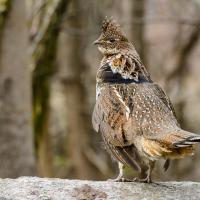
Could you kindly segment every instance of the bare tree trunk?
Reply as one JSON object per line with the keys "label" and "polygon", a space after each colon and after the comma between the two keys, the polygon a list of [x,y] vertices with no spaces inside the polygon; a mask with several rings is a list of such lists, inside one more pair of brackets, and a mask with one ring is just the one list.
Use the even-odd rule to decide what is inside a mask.
{"label": "bare tree trunk", "polygon": [[34,125],[35,139],[36,143],[37,161],[37,168],[39,176],[45,176],[50,177],[54,176],[53,159],[53,155],[51,142],[51,138],[49,132],[49,110],[50,88],[50,78],[54,71],[57,42],[58,34],[60,30],[60,25],[62,18],[64,12],[68,1],[64,0],[54,0],[47,3],[43,1],[36,1],[32,6],[32,18],[30,31],[31,33],[31,43],[33,60],[32,64],[34,69],[33,78],[33,105]]}
{"label": "bare tree trunk", "polygon": [[0,136],[0,158],[1,162],[0,167],[0,177],[15,177],[34,174],[34,170],[35,162],[34,164],[33,141],[32,133],[31,106],[31,71],[28,65],[27,43],[28,35],[25,7],[25,0],[14,0],[12,3],[12,7],[8,16],[5,22],[1,37],[0,56]]}

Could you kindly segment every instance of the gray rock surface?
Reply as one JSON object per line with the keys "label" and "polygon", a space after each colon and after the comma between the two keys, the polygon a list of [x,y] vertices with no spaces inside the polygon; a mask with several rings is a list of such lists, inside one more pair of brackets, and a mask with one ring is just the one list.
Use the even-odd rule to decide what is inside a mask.
{"label": "gray rock surface", "polygon": [[139,183],[118,183],[114,182],[92,181],[73,180],[55,179],[46,178],[30,177],[23,177],[16,179],[0,179],[0,200],[122,200],[175,200],[200,200],[200,183],[192,182],[166,182],[149,184]]}

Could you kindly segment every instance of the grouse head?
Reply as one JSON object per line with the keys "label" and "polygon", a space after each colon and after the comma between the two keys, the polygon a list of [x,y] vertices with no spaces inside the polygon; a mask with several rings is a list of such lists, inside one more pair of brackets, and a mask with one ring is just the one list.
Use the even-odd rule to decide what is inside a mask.
{"label": "grouse head", "polygon": [[98,45],[98,49],[101,50],[99,51],[105,55],[108,55],[117,54],[124,50],[126,50],[128,49],[130,45],[127,38],[120,28],[119,24],[118,24],[111,18],[107,18],[103,21],[102,26],[102,32],[100,36],[94,43],[94,44]]}

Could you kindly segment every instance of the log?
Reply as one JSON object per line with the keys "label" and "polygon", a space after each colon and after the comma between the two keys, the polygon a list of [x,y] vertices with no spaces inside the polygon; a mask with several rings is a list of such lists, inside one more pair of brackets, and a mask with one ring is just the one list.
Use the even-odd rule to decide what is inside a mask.
{"label": "log", "polygon": [[0,179],[0,200],[122,200],[162,200],[170,200],[174,199],[179,200],[195,200],[200,199],[200,183],[196,182],[158,182],[150,184],[132,182],[130,183],[122,183],[107,181],[68,180],[62,179],[49,178],[27,177],[22,177],[15,179]]}

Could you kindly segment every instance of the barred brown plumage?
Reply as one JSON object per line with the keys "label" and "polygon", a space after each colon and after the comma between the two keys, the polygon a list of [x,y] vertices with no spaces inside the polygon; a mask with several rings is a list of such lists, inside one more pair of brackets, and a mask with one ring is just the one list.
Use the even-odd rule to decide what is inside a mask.
{"label": "barred brown plumage", "polygon": [[[136,180],[151,183],[151,173],[153,169],[155,161],[162,158],[167,160],[164,166],[165,171],[169,166],[169,159],[174,159],[181,158],[188,155],[192,155],[194,151],[194,144],[200,142],[200,135],[192,133],[182,130],[176,118],[174,109],[170,100],[160,86],[154,83],[145,67],[142,63],[133,45],[128,40],[125,35],[121,30],[119,25],[113,19],[106,19],[103,23],[102,32],[98,40],[95,41],[103,55],[100,67],[97,73],[97,83],[96,87],[97,91],[97,97],[92,119],[94,129],[102,134],[105,145],[112,156],[121,164],[130,166],[135,170],[139,171],[139,176]],[[120,174],[116,180],[118,181],[127,180],[123,178],[123,167],[120,167]]]}

